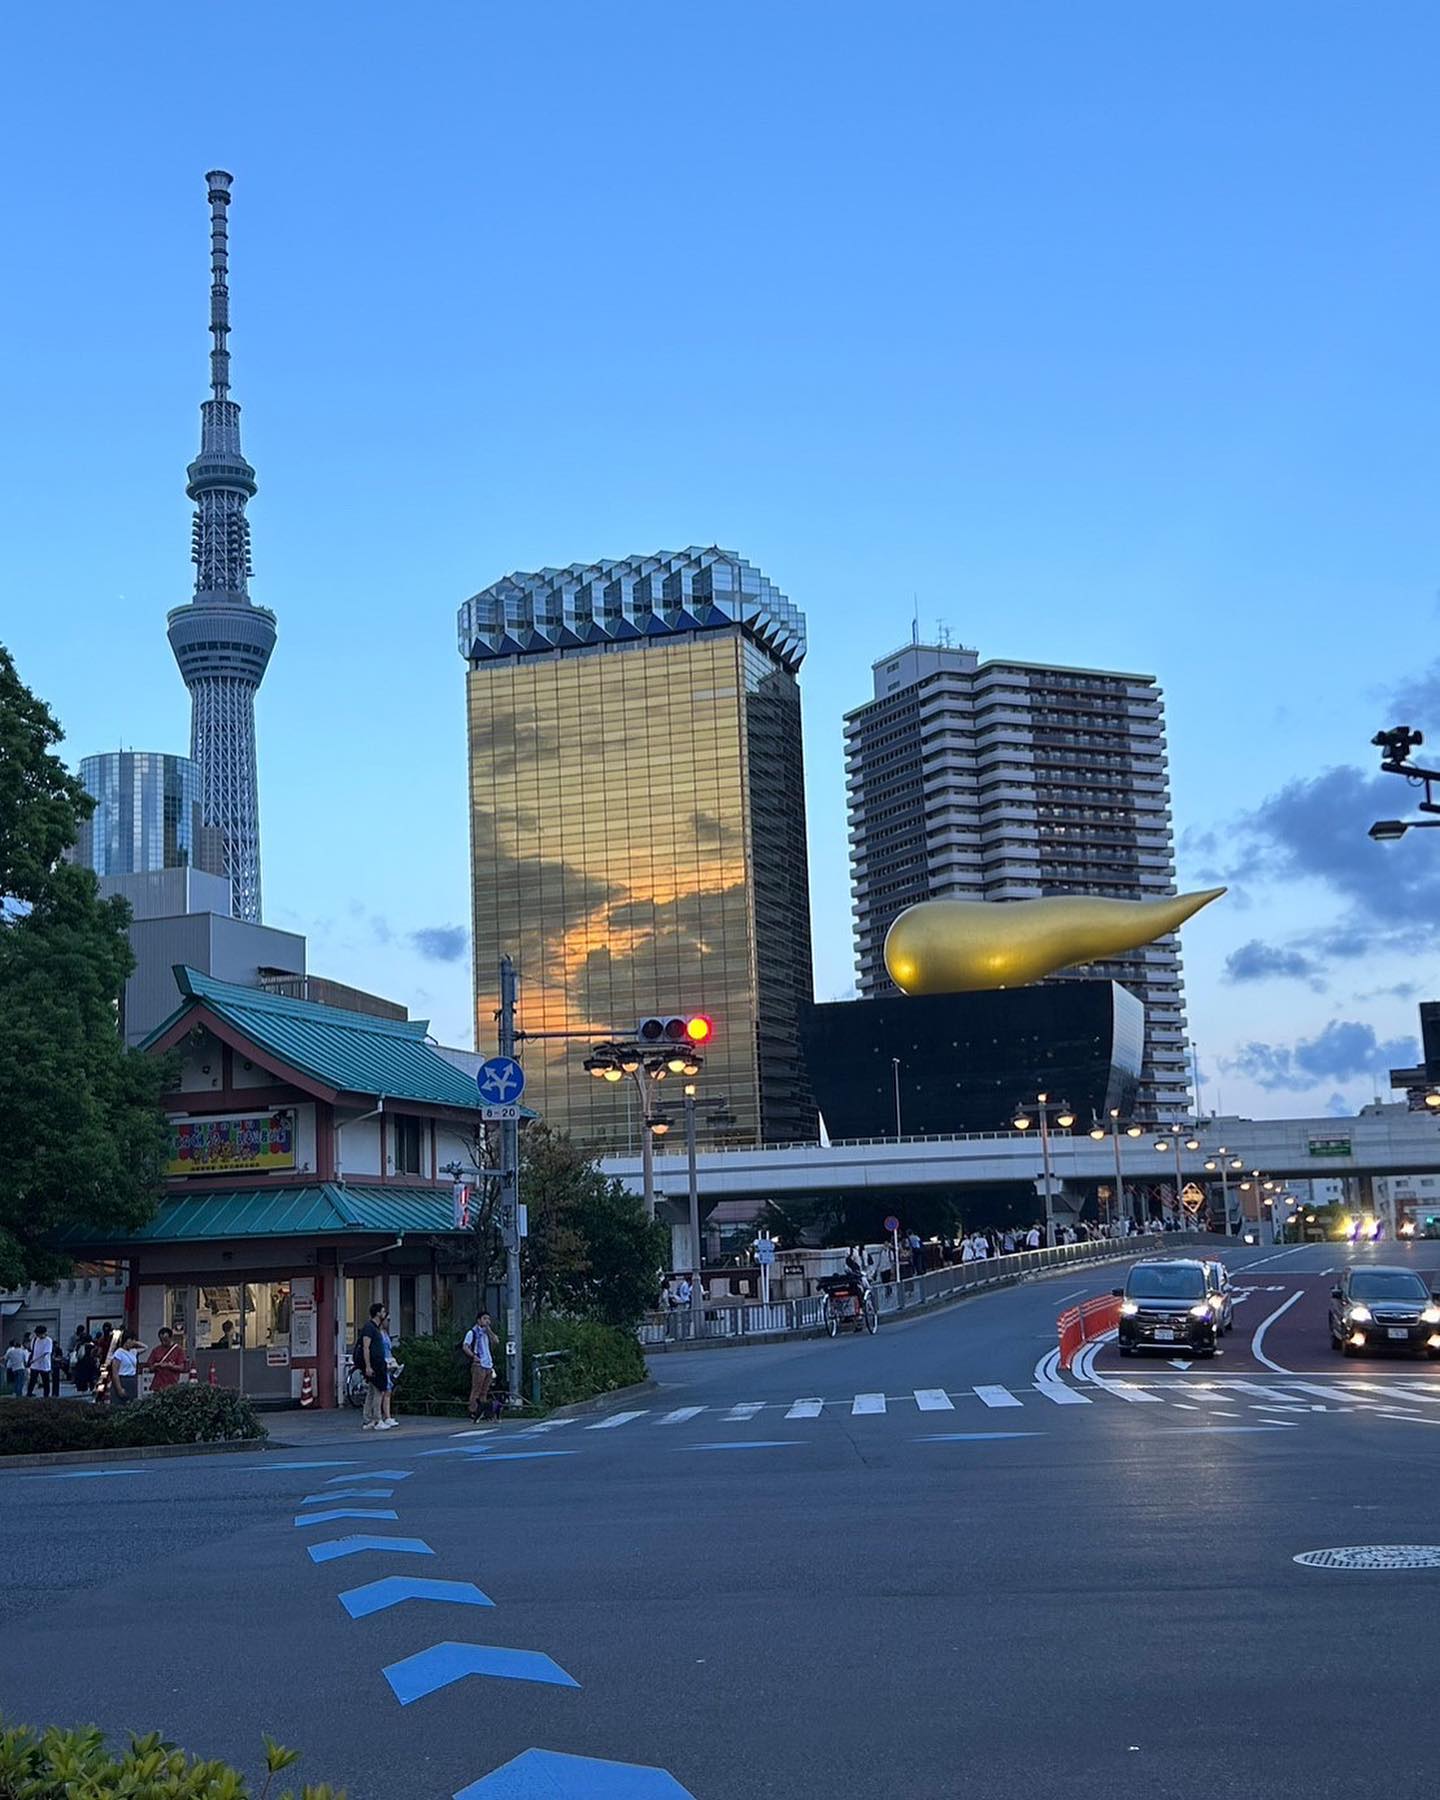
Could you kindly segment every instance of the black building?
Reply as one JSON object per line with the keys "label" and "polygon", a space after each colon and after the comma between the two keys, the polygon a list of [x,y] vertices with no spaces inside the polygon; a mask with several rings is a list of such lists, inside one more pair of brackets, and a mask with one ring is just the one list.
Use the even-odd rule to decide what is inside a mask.
{"label": "black building", "polygon": [[1071,981],[1052,985],[968,993],[817,1004],[806,1010],[802,1035],[813,1090],[830,1139],[896,1136],[898,1075],[900,1133],[909,1136],[1009,1130],[1018,1103],[1033,1104],[1038,1091],[1071,1104],[1082,1127],[1118,1108],[1123,1119],[1131,1115],[1139,1082],[1144,1040],[1144,1009],[1129,990],[1112,981]]}

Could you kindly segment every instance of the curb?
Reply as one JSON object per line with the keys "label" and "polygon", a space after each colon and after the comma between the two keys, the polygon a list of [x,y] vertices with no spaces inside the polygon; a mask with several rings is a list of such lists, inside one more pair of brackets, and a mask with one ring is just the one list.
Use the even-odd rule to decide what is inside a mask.
{"label": "curb", "polygon": [[240,1439],[187,1444],[139,1446],[127,1449],[120,1448],[41,1453],[0,1457],[0,1473],[13,1469],[59,1465],[86,1465],[116,1461],[155,1460],[193,1455],[208,1455],[296,1448],[270,1439]]}
{"label": "curb", "polygon": [[641,1382],[617,1389],[554,1409],[544,1414],[543,1419],[554,1419],[583,1416],[593,1412],[604,1410],[616,1402],[656,1392],[660,1384],[651,1377]]}

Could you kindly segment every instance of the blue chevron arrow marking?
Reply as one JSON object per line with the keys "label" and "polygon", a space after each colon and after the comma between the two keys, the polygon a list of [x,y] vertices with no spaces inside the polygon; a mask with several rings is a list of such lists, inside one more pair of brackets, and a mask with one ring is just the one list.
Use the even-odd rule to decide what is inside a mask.
{"label": "blue chevron arrow marking", "polygon": [[425,1555],[435,1555],[434,1551],[423,1539],[392,1536],[358,1534],[307,1546],[309,1556],[315,1563],[323,1563],[367,1551],[378,1551]]}
{"label": "blue chevron arrow marking", "polygon": [[361,1618],[412,1599],[488,1607],[494,1604],[475,1584],[465,1581],[390,1576],[341,1593],[338,1598],[352,1618]]}
{"label": "blue chevron arrow marking", "polygon": [[343,1519],[374,1519],[390,1521],[398,1521],[398,1514],[394,1509],[345,1507],[340,1507],[295,1516],[293,1523],[298,1528]]}
{"label": "blue chevron arrow marking", "polygon": [[471,1459],[487,1465],[517,1460],[530,1460],[569,1456],[578,1453],[570,1450],[550,1451],[493,1452],[482,1455],[474,1452],[467,1452]]}
{"label": "blue chevron arrow marking", "polygon": [[[371,1470],[356,1474],[327,1477],[327,1486],[339,1483],[363,1481],[397,1481],[410,1478],[414,1471],[386,1469],[384,1470]],[[340,1466],[325,1464],[313,1465],[287,1465],[298,1467],[323,1466]]]}
{"label": "blue chevron arrow marking", "polygon": [[332,1494],[324,1492],[304,1496],[298,1504],[305,1505],[320,1503],[333,1506],[337,1501],[383,1499],[392,1499],[395,1490],[391,1487],[386,1488],[346,1489],[342,1493]]}
{"label": "blue chevron arrow marking", "polygon": [[[333,1468],[354,1467],[353,1461],[348,1462],[343,1459],[330,1459],[319,1461],[302,1461],[268,1462],[261,1464],[243,1465],[244,1472],[258,1472],[274,1470],[309,1470],[329,1467]],[[353,1476],[330,1477],[329,1480],[354,1480]]]}
{"label": "blue chevron arrow marking", "polygon": [[453,1800],[695,1800],[673,1776],[660,1769],[533,1749],[456,1793]]}
{"label": "blue chevron arrow marking", "polygon": [[578,1688],[579,1684],[544,1653],[456,1642],[444,1642],[386,1667],[383,1672],[401,1704],[408,1705],[469,1676],[476,1675]]}

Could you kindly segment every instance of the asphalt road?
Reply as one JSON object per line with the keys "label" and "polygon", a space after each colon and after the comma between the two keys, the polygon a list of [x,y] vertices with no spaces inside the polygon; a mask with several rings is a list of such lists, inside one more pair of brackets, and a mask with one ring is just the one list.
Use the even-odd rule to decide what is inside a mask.
{"label": "asphalt road", "polygon": [[[1324,1331],[1324,1296],[1344,1255],[1440,1267],[1440,1244],[1351,1252],[1326,1247],[1228,1252],[1242,1298],[1224,1356],[1184,1368],[1099,1354],[1062,1379],[1046,1366],[1058,1308],[1115,1285],[1115,1270],[1069,1271],[860,1337],[656,1358],[661,1391],[599,1417],[464,1436],[411,1424],[377,1439],[345,1418],[300,1451],[0,1475],[6,1530],[0,1542],[1,1697],[9,1718],[149,1729],[254,1769],[262,1729],[305,1752],[300,1775],[345,1785],[354,1800],[443,1800],[477,1782],[476,1800],[578,1795],[630,1800],[734,1800],[824,1793],[851,1780],[886,1797],[1307,1796],[1428,1788],[1433,1760],[1429,1720],[1414,1691],[1429,1661],[1440,1569],[1346,1571],[1298,1566],[1296,1554],[1344,1546],[1440,1543],[1435,1494],[1440,1367],[1334,1357]],[[385,1578],[470,1585],[393,1604]],[[358,1532],[392,1542],[359,1551],[341,1541]],[[336,1508],[390,1517],[316,1519]]]}

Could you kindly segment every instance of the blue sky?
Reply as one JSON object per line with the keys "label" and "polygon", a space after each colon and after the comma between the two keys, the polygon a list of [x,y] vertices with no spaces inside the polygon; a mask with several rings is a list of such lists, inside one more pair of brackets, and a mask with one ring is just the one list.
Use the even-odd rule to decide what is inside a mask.
{"label": "blue sky", "polygon": [[7,226],[0,480],[0,634],[68,728],[67,751],[186,747],[188,702],[164,639],[164,611],[190,594],[185,478],[206,378],[206,168],[231,168],[235,388],[262,490],[251,508],[259,600],[278,611],[281,640],[259,702],[267,918],[310,933],[312,967],[405,999],[453,1041],[468,1041],[468,965],[444,958],[468,917],[462,667],[453,645],[456,603],[509,569],[719,541],[756,562],[807,611],[812,648],[804,676],[819,997],[851,990],[840,715],[869,695],[869,663],[907,635],[912,605],[985,655],[1155,670],[1166,688],[1182,886],[1227,878],[1235,891],[1185,931],[1190,1014],[1211,1105],[1263,1114],[1355,1105],[1415,1034],[1414,1000],[1434,994],[1435,843],[1369,844],[1364,827],[1405,798],[1374,775],[1369,736],[1403,704],[1440,739],[1437,369],[1437,162],[1433,93],[1440,15],[1426,4],[1005,0],[1005,4],[600,0],[522,6],[253,4],[232,16],[157,0],[142,8],[30,8],[9,15],[0,85],[0,190]]}

